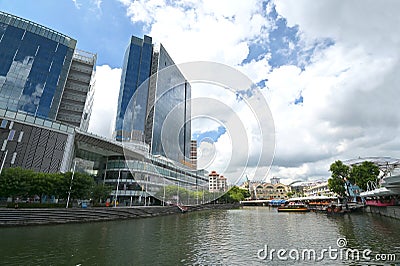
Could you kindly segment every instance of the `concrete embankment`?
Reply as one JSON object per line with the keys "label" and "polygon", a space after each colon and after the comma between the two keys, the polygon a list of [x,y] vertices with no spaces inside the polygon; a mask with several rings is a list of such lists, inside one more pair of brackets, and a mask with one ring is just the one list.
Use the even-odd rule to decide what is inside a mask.
{"label": "concrete embankment", "polygon": [[[79,209],[75,208],[67,209],[52,208],[47,209],[43,208],[31,209],[18,209],[0,208],[0,226],[38,225],[43,224],[57,224],[72,223],[91,222],[117,220],[141,218],[151,217],[165,215],[177,214],[182,213],[182,210],[176,206],[139,206],[137,207],[119,207],[115,208],[111,207],[105,208],[93,208]],[[238,208],[238,205],[228,204],[209,204],[205,205],[191,206],[187,207],[188,212],[205,210]]]}
{"label": "concrete embankment", "polygon": [[370,213],[377,215],[379,215],[393,218],[398,219],[400,219],[400,206],[388,206],[384,207],[372,206],[367,206],[365,210]]}

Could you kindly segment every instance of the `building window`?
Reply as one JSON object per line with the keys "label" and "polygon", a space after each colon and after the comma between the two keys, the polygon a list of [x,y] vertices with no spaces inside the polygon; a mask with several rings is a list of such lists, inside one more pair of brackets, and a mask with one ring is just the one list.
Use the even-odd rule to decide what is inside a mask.
{"label": "building window", "polygon": [[18,153],[14,152],[11,160],[11,164],[14,164],[15,162],[15,161],[17,154]]}
{"label": "building window", "polygon": [[7,139],[6,138],[3,142],[3,144],[1,150],[1,151],[5,151],[7,143]]}
{"label": "building window", "polygon": [[4,120],[6,119],[2,120],[0,127],[2,128],[6,128],[7,126],[8,120]]}
{"label": "building window", "polygon": [[13,140],[15,134],[15,130],[10,130],[8,137],[8,140],[11,141]]}
{"label": "building window", "polygon": [[21,142],[22,140],[22,138],[24,133],[25,132],[21,131],[18,138],[18,142]]}

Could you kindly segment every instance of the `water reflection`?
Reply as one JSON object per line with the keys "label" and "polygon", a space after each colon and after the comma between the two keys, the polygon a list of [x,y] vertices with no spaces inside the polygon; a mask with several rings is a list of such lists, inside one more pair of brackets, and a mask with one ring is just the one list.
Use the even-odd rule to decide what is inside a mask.
{"label": "water reflection", "polygon": [[[274,208],[258,207],[251,207],[242,209],[223,211],[208,211],[143,219],[85,224],[78,224],[47,226],[7,228],[0,228],[0,255],[3,265],[24,265],[28,264],[41,265],[199,265],[285,265],[296,264],[296,261],[260,260],[257,256],[257,251],[267,245],[269,249],[311,249],[320,250],[331,246],[337,249],[336,240],[340,237],[346,238],[350,248],[370,249],[375,253],[397,253],[400,260],[400,221],[383,217],[360,214],[331,217],[318,213],[278,213]],[[352,264],[348,261],[334,261],[328,260],[319,263],[325,265]],[[314,265],[315,261],[307,262],[300,263]]]}

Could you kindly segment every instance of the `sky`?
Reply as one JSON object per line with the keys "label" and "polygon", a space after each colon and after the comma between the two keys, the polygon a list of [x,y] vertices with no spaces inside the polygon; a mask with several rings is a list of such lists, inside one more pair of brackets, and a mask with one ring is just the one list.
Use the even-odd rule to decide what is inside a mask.
{"label": "sky", "polygon": [[[0,0],[0,10],[37,22],[77,39],[77,48],[97,54],[96,79],[96,91],[89,131],[110,138],[114,124],[123,56],[131,35],[141,37],[146,34],[152,37],[155,42],[162,43],[176,63],[182,63],[201,60],[221,63],[236,69],[249,77],[265,98],[272,116],[275,129],[275,147],[273,165],[259,161],[258,168],[263,170],[268,178],[275,176],[285,183],[297,180],[326,180],[330,175],[329,166],[333,161],[372,156],[385,156],[400,158],[400,88],[400,17],[397,13],[400,8],[400,1],[342,0],[272,0],[268,1],[248,0],[244,1],[228,0],[180,0],[176,1],[162,0],[137,1],[129,0],[37,0],[33,1],[13,0]],[[193,136],[206,140],[200,146],[205,153],[211,149],[217,156],[213,168],[224,172],[222,159],[237,153],[229,133],[219,122],[196,121],[192,126]],[[246,112],[232,95],[228,97],[225,92],[215,93],[211,86],[193,94],[197,96],[215,94],[214,99],[231,104],[241,118]],[[256,165],[249,163],[249,154],[243,154],[243,160],[234,160],[235,170],[248,165],[247,173],[251,179]],[[245,117],[238,121],[251,130],[252,125],[248,125]]]}

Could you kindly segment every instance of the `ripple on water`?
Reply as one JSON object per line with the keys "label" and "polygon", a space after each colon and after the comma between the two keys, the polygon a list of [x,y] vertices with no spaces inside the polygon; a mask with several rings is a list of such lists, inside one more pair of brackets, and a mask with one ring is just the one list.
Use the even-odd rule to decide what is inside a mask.
{"label": "ripple on water", "polygon": [[[174,265],[280,265],[282,261],[259,260],[256,253],[267,245],[269,249],[313,249],[320,250],[329,246],[336,247],[336,241],[339,237],[346,238],[349,247],[363,249],[368,248],[375,252],[395,252],[400,255],[400,234],[399,236],[400,221],[366,214],[331,217],[318,213],[278,213],[275,208],[261,207],[251,207],[236,210],[218,211],[207,211],[143,219],[87,224],[8,228],[1,228],[0,233],[0,251],[1,265],[22,265],[26,264],[43,265]],[[336,265],[348,262],[331,261],[323,261],[323,265]],[[286,261],[285,265],[295,264],[295,261]],[[313,262],[303,262],[299,264],[313,265]]]}

